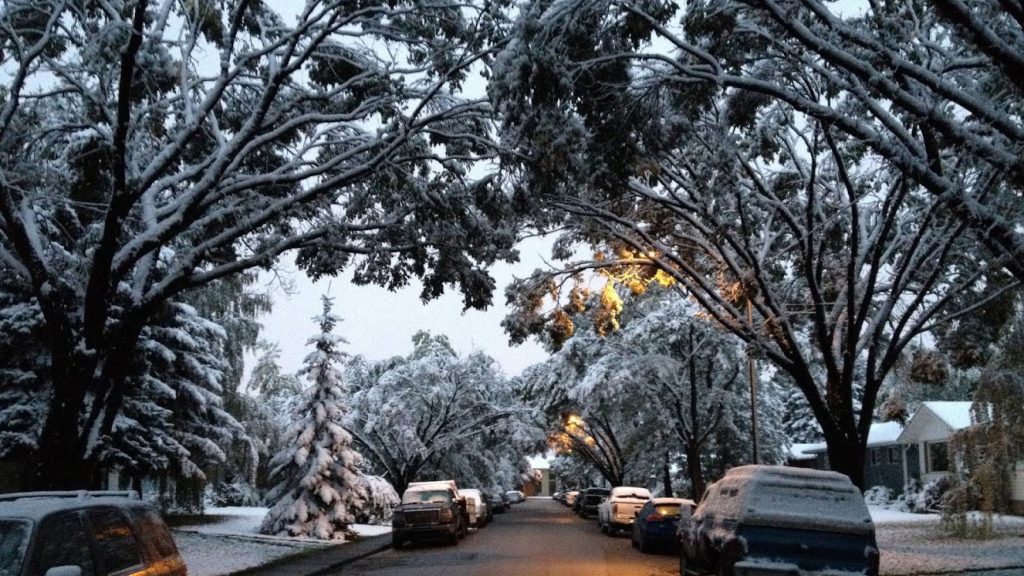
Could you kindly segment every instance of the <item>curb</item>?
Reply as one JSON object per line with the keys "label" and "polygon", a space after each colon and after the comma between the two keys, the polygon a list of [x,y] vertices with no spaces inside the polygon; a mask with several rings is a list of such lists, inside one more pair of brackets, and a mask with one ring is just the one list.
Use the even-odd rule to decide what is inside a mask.
{"label": "curb", "polygon": [[287,556],[281,557],[262,565],[229,573],[224,576],[317,576],[337,570],[346,565],[382,551],[391,548],[391,539],[389,534],[371,536],[364,536],[353,542],[326,547],[306,549]]}

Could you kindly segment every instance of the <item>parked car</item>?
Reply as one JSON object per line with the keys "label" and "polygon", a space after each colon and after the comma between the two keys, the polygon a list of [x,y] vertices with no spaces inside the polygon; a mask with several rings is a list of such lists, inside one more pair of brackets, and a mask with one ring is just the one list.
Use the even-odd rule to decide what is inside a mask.
{"label": "parked car", "polygon": [[399,548],[407,541],[434,539],[442,539],[454,544],[467,533],[469,523],[466,499],[460,495],[454,481],[440,481],[436,482],[412,482],[402,496],[401,503],[393,510],[392,523],[392,544],[394,548]]}
{"label": "parked car", "polygon": [[493,514],[502,513],[506,512],[511,505],[499,495],[492,492],[485,492],[484,497],[488,504],[488,508],[493,518]]}
{"label": "parked car", "polygon": [[696,505],[693,500],[677,498],[653,498],[644,503],[637,513],[636,517],[632,525],[631,536],[632,545],[639,548],[642,552],[647,553],[657,548],[675,550],[678,545],[677,534],[677,528],[682,508],[686,508],[687,518],[691,515]]}
{"label": "parked car", "polygon": [[559,502],[564,502],[565,492],[560,490],[555,492],[554,492],[551,497],[553,501]]}
{"label": "parked car", "polygon": [[577,498],[581,491],[573,490],[568,492],[567,491],[565,498],[563,502],[567,507],[573,507]]}
{"label": "parked car", "polygon": [[0,574],[15,576],[59,576],[145,574],[149,576],[187,576],[186,566],[165,523],[155,508],[139,499],[136,492],[90,491],[17,493],[0,496]]}
{"label": "parked car", "polygon": [[469,517],[469,526],[473,528],[482,528],[486,526],[489,518],[488,505],[480,489],[463,489],[459,491],[460,495],[466,498]]}
{"label": "parked car", "polygon": [[525,496],[523,492],[518,490],[511,490],[506,492],[506,495],[512,504],[516,504],[521,503],[525,501]]}
{"label": "parked car", "polygon": [[597,515],[598,507],[602,500],[609,496],[610,490],[606,488],[591,487],[583,491],[577,498],[573,508],[577,510],[580,517],[585,518],[591,517]]}
{"label": "parked car", "polygon": [[703,498],[691,517],[682,509],[677,532],[680,539],[680,575],[690,568],[740,576],[763,576],[825,572],[878,575],[880,560],[873,523],[860,492],[845,475],[833,472],[778,466],[751,465],[730,469],[722,479],[709,486]]}
{"label": "parked car", "polygon": [[611,489],[609,496],[601,501],[597,510],[598,521],[602,532],[612,535],[621,530],[630,529],[638,511],[650,498],[650,492],[645,487],[619,486]]}

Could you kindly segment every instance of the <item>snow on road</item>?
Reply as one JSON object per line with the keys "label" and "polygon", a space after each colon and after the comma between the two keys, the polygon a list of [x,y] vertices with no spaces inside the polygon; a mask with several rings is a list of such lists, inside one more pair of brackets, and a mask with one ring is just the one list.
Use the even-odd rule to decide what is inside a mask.
{"label": "snow on road", "polygon": [[[1006,568],[1012,574],[1024,574],[1024,517],[1003,517],[995,519],[996,537],[986,540],[952,538],[942,532],[940,516],[933,514],[912,514],[870,506],[869,510],[876,525],[877,537],[882,554],[881,572],[885,576],[911,576],[953,574],[971,569]],[[220,517],[217,522],[199,525],[183,526],[175,529],[175,538],[188,566],[190,576],[218,576],[258,565],[314,547],[333,545],[307,539],[287,538],[260,535],[255,533],[267,508],[213,508],[206,511],[208,515]],[[389,527],[359,525],[353,528],[363,536],[389,533]]]}

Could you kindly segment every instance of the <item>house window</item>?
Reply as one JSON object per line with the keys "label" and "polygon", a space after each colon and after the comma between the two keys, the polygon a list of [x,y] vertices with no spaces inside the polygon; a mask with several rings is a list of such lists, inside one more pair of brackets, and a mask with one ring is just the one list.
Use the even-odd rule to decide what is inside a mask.
{"label": "house window", "polygon": [[888,447],[888,464],[899,464],[899,454],[900,448],[896,446]]}
{"label": "house window", "polygon": [[949,471],[948,450],[947,443],[943,442],[937,443],[927,443],[928,467],[928,472]]}
{"label": "house window", "polygon": [[879,466],[881,458],[878,449],[870,449],[870,466]]}

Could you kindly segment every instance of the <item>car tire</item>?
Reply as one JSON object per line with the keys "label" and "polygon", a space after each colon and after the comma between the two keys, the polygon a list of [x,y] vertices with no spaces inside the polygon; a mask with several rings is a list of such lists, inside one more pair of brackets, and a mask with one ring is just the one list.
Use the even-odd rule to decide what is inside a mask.
{"label": "car tire", "polygon": [[646,539],[641,539],[639,546],[640,551],[645,554],[650,554],[652,550],[650,545]]}

